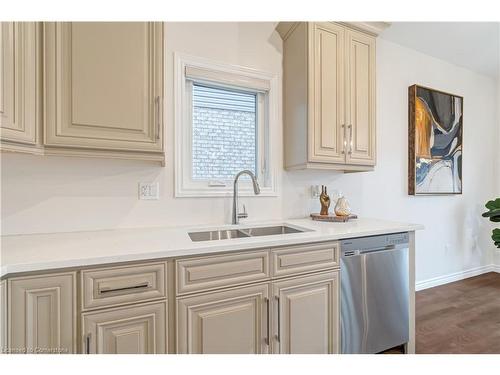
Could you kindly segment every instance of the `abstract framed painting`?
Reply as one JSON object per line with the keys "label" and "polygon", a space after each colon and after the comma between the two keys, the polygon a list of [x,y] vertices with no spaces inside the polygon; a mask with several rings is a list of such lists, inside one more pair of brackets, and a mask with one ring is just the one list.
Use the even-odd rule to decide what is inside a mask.
{"label": "abstract framed painting", "polygon": [[410,195],[461,194],[462,190],[463,112],[463,97],[417,85],[409,86],[409,117],[408,190]]}

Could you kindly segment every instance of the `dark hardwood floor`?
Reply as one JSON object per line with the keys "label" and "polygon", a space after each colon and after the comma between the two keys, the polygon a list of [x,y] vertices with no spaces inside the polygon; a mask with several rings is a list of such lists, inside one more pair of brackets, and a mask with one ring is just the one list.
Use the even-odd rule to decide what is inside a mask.
{"label": "dark hardwood floor", "polygon": [[500,273],[493,272],[421,291],[416,293],[416,353],[500,353]]}

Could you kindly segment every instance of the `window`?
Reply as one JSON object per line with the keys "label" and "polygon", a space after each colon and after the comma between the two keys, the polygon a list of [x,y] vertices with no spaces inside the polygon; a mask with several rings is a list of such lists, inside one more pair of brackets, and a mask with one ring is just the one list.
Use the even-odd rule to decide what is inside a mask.
{"label": "window", "polygon": [[[186,57],[176,54],[174,93],[175,99],[176,146],[176,196],[226,196],[232,193],[234,175],[244,169],[251,170],[257,177],[261,186],[262,195],[276,195],[273,170],[269,169],[271,157],[269,146],[271,136],[270,125],[275,122],[275,97],[276,76],[244,68],[224,65],[190,57]],[[248,176],[242,176],[239,188],[241,195],[253,195]]]}
{"label": "window", "polygon": [[194,83],[192,101],[192,139],[193,143],[192,158],[192,180],[225,181],[231,180],[240,170],[247,169],[258,174],[256,163],[257,157],[256,146],[257,124],[257,94],[252,92],[245,92],[222,88],[211,87]]}

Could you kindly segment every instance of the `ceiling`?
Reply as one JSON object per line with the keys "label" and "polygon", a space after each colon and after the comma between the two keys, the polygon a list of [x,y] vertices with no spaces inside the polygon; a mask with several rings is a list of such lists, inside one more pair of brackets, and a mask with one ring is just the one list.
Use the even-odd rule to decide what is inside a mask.
{"label": "ceiling", "polygon": [[500,47],[500,34],[499,23],[493,22],[393,22],[379,37],[413,49],[426,54],[492,77],[498,77],[499,73]]}

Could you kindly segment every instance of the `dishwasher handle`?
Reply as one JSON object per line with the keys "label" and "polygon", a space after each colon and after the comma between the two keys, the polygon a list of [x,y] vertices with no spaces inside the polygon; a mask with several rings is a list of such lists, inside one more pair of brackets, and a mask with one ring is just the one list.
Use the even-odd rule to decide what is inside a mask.
{"label": "dishwasher handle", "polygon": [[384,251],[394,250],[396,249],[396,245],[388,245],[386,246],[366,249],[350,250],[346,250],[342,252],[342,256],[347,257],[354,256],[358,256],[369,253],[379,252]]}

